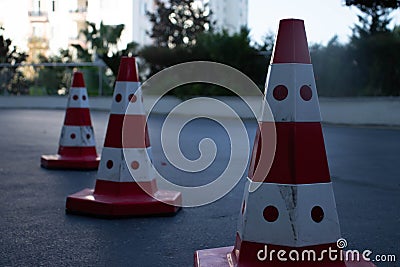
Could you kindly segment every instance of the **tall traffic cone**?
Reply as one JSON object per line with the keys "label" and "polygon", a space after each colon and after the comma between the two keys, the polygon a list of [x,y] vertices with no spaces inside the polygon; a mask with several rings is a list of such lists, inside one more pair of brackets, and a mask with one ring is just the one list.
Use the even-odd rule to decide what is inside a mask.
{"label": "tall traffic cone", "polygon": [[[196,251],[195,256],[195,266],[308,266],[349,266],[375,266],[363,260],[358,261],[346,260],[345,253],[341,250],[342,246],[337,242],[340,238],[340,229],[325,150],[318,99],[303,21],[294,19],[281,20],[266,83],[266,100],[270,107],[274,118],[261,117],[258,128],[242,204],[234,246]],[[276,146],[275,155],[271,166],[264,156],[272,147],[264,145],[268,143],[268,132],[272,127],[275,123],[276,137]],[[269,172],[265,170],[270,166]]]}
{"label": "tall traffic cone", "polygon": [[97,169],[99,164],[100,158],[97,154],[94,133],[91,121],[87,89],[86,89],[82,72],[74,72],[73,77],[73,81],[70,89],[66,112],[59,142],[58,154],[54,155],[41,155],[41,166],[45,168],[54,169],[79,169],[84,170],[93,169]]}
{"label": "tall traffic cone", "polygon": [[[174,214],[179,210],[182,201],[180,192],[158,190],[154,172],[149,156],[151,149],[148,136],[145,111],[144,111],[142,94],[138,77],[135,58],[129,57],[122,57],[120,64],[118,76],[115,87],[102,156],[98,172],[95,189],[86,189],[67,197],[65,210],[69,213],[74,213],[105,217],[121,217],[166,214]],[[129,103],[129,112],[126,112]]]}

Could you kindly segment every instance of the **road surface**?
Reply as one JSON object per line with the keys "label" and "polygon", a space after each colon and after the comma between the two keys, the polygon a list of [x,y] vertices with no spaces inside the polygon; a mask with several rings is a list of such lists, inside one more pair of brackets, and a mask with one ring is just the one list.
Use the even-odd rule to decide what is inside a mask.
{"label": "road surface", "polygon": [[[97,171],[88,172],[47,170],[40,167],[40,155],[56,153],[64,114],[63,110],[12,110],[2,109],[0,115],[0,266],[192,266],[194,250],[233,245],[244,185],[243,180],[226,196],[211,204],[195,208],[184,208],[176,216],[109,220],[65,214],[65,200],[67,195],[88,187],[93,188]],[[370,249],[376,254],[395,254],[400,259],[400,193],[400,130],[386,128],[358,128],[323,125],[325,141],[343,238],[347,238],[350,249]],[[208,170],[196,174],[184,175],[169,164],[161,152],[160,143],[160,129],[164,116],[152,115],[149,121],[149,127],[155,166],[160,172],[177,178],[181,184],[205,183],[220,173],[226,164],[229,151],[229,143],[225,132],[217,123],[204,119],[193,121],[183,129],[180,142],[184,154],[189,158],[195,159],[199,154],[197,147],[199,141],[205,137],[213,138],[217,142],[218,152],[217,159]],[[108,117],[108,112],[92,112],[98,151],[102,148]],[[245,121],[252,145],[256,125],[255,121]],[[380,266],[400,266],[394,263],[376,264]]]}

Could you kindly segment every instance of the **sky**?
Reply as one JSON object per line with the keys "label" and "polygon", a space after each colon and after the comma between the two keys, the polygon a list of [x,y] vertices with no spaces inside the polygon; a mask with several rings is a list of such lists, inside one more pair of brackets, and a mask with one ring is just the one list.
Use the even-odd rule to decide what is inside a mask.
{"label": "sky", "polygon": [[[289,18],[304,19],[309,44],[319,43],[325,45],[334,35],[338,35],[340,41],[346,44],[351,34],[351,28],[357,21],[358,10],[354,7],[350,8],[343,4],[344,0],[248,0],[248,25],[251,31],[250,33],[253,40],[260,42],[265,34],[269,32],[275,35],[277,30],[280,19]],[[0,0],[0,20],[9,13],[5,12],[12,10],[13,14],[11,24],[14,25],[14,29],[6,29],[7,33],[7,37],[13,38],[16,43],[24,43],[25,35],[21,35],[23,25],[20,12],[25,12],[24,8],[18,8],[23,2],[12,0]],[[392,13],[392,24],[400,25],[400,9]]]}
{"label": "sky", "polygon": [[[267,32],[271,32],[275,35],[277,31],[280,18],[281,19],[289,18],[304,19],[308,42],[312,44],[319,43],[325,45],[334,35],[338,35],[339,41],[346,43],[352,33],[351,28],[358,21],[357,16],[359,10],[353,7],[349,8],[343,4],[344,0],[252,0],[248,0],[248,25],[251,30],[252,39],[259,42]],[[400,10],[392,13],[393,18],[392,23],[400,25]]]}

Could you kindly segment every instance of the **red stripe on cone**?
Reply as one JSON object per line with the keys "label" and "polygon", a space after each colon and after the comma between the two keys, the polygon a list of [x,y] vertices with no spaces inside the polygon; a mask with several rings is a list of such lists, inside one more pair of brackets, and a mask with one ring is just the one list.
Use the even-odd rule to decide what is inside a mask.
{"label": "red stripe on cone", "polygon": [[[66,207],[67,212],[71,213],[112,218],[137,216],[167,214],[175,214],[180,208],[177,204],[182,202],[181,193],[170,191],[158,190],[155,179],[149,182],[116,182],[97,179],[95,189],[85,189],[77,193],[67,196]],[[143,191],[142,186],[148,191]]]}
{"label": "red stripe on cone", "polygon": [[[154,179],[150,181],[146,182],[117,182],[98,179],[96,182],[94,193],[96,194],[103,195],[127,196],[132,196],[132,195],[136,196],[146,194],[145,191],[149,193],[154,194],[157,190],[156,180]],[[142,188],[146,189],[144,192]]]}
{"label": "red stripe on cone", "polygon": [[[359,258],[346,258],[346,252],[338,248],[335,243],[295,248],[269,244],[264,244],[242,241],[237,234],[236,239],[235,246],[201,250],[196,252],[194,256],[194,266],[197,267],[262,267],[327,267],[376,267],[373,263],[365,260],[359,254]],[[314,261],[314,251],[316,256]],[[348,255],[352,255],[351,251]]]}
{"label": "red stripe on cone", "polygon": [[64,125],[71,126],[92,126],[90,112],[89,108],[67,108],[64,123]]}
{"label": "red stripe on cone", "polygon": [[81,87],[85,87],[85,81],[84,83],[83,73],[81,72],[75,72],[73,76],[73,79],[71,87],[76,87],[74,88]]}
{"label": "red stripe on cone", "polygon": [[[343,262],[311,262],[307,261],[305,262],[297,261],[291,262],[287,261],[263,262],[262,261],[254,262],[237,263],[233,257],[233,246],[229,247],[223,247],[211,249],[207,249],[201,250],[196,252],[194,256],[194,267],[257,267],[302,267],[370,267],[376,267],[373,263],[360,258],[360,260],[354,260],[350,259]],[[275,250],[274,253],[276,256],[279,252],[279,250]],[[285,253],[285,256],[288,257],[288,254]],[[293,252],[291,256],[295,255]]]}
{"label": "red stripe on cone", "polygon": [[[256,266],[275,267],[285,266],[308,267],[318,266],[341,267],[346,267],[343,257],[341,260],[341,250],[337,247],[336,243],[325,244],[303,247],[292,247],[269,244],[263,244],[254,242],[242,241],[237,233],[234,248],[231,253],[232,259],[237,266]],[[299,260],[290,261],[289,254],[292,258],[298,255],[290,251],[296,250],[299,256]],[[304,253],[304,260],[301,258],[304,251],[313,251],[309,253],[315,253],[316,257],[314,261],[313,254],[309,255]],[[279,261],[277,254],[278,251],[285,251],[280,253],[281,257],[287,259],[286,261]],[[329,258],[329,250],[331,250],[332,258]]]}
{"label": "red stripe on cone", "polygon": [[105,147],[118,148],[145,148],[149,146],[146,122],[146,117],[142,115],[134,115],[114,114],[110,114],[104,145]]}
{"label": "red stripe on cone", "polygon": [[117,80],[118,81],[138,82],[139,78],[137,70],[136,61],[134,57],[122,57],[121,60],[118,73]]}
{"label": "red stripe on cone", "polygon": [[275,154],[272,165],[266,176],[266,164],[269,163],[265,161],[266,155],[262,160],[260,152],[268,154],[271,148],[268,144],[262,144],[261,136],[268,137],[267,131],[272,127],[273,122],[262,122],[261,127],[262,135],[258,131],[255,142],[252,159],[249,170],[249,178],[256,182],[278,183],[285,184],[302,184],[323,183],[330,182],[330,177],[321,125],[319,122],[279,122],[275,124],[277,140]]}
{"label": "red stripe on cone", "polygon": [[94,147],[73,147],[59,146],[58,153],[60,156],[73,158],[76,157],[81,159],[84,158],[97,158],[96,148]]}
{"label": "red stripe on cone", "polygon": [[271,63],[296,63],[311,64],[306,35],[303,20],[293,19],[286,19],[280,21],[279,28],[272,58]]}

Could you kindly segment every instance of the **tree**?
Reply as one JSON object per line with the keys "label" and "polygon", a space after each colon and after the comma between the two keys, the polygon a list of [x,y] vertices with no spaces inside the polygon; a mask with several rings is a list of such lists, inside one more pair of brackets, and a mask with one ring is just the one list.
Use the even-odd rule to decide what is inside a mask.
{"label": "tree", "polygon": [[98,58],[102,59],[105,64],[109,67],[115,78],[118,73],[119,63],[122,56],[133,56],[137,54],[138,44],[134,42],[128,43],[125,49],[118,50],[118,45],[122,32],[125,27],[123,24],[115,25],[106,25],[101,22],[99,28],[97,28],[95,23],[87,22],[87,28],[81,32],[86,40],[87,47],[83,47],[80,45],[73,45],[77,50],[78,58],[85,61],[89,61],[96,60]]}
{"label": "tree", "polygon": [[28,83],[25,78],[23,74],[15,64],[23,63],[27,58],[27,54],[22,52],[18,52],[17,47],[12,45],[12,41],[8,38],[6,39],[3,35],[4,28],[0,26],[0,63],[7,63],[12,65],[9,67],[0,67],[0,88],[4,88],[8,93],[18,94],[23,93],[27,93]]}
{"label": "tree", "polygon": [[[140,56],[149,64],[151,71],[150,76],[167,67],[180,63],[191,61],[211,61],[226,64],[239,70],[251,78],[259,87],[263,90],[268,62],[272,51],[268,50],[274,47],[270,44],[271,38],[266,38],[266,43],[256,47],[251,44],[248,28],[242,28],[240,32],[229,36],[228,31],[216,32],[205,32],[198,35],[196,43],[190,47],[184,46],[178,46],[172,49],[165,47],[150,46],[146,47],[140,51]],[[190,84],[176,89],[171,93],[183,98],[192,95],[225,95],[231,93],[223,88],[209,85],[196,84],[194,85]]]}
{"label": "tree", "polygon": [[356,25],[355,30],[357,34],[364,35],[372,35],[381,32],[388,32],[388,26],[391,20],[390,16],[389,16],[392,11],[400,7],[400,0],[345,0],[345,4],[348,6],[354,6],[358,8],[364,15],[358,15],[358,18],[361,25]]}
{"label": "tree", "polygon": [[400,95],[400,40],[400,36],[393,32],[387,32],[383,33],[377,34],[364,38],[353,38],[349,46],[354,64],[354,74],[362,83],[358,91],[365,95],[387,95],[396,96]]}
{"label": "tree", "polygon": [[353,31],[353,35],[347,47],[348,51],[348,56],[351,61],[353,78],[351,83],[354,90],[360,95],[400,95],[399,89],[400,81],[398,77],[400,70],[399,64],[400,60],[400,53],[398,48],[400,44],[399,36],[395,32],[388,28],[391,21],[390,13],[395,9],[400,8],[400,0],[346,0],[346,6],[356,6],[363,14],[358,16],[360,24],[356,25]]}
{"label": "tree", "polygon": [[[58,89],[63,89],[67,94],[70,83],[70,78],[72,75],[72,67],[39,67],[35,84],[36,87],[43,88],[47,95],[54,95],[58,94]],[[68,50],[60,49],[59,55],[55,55],[47,57],[43,55],[39,55],[39,62],[54,63],[66,63],[71,62],[71,56]]]}
{"label": "tree", "polygon": [[156,46],[172,48],[178,46],[190,46],[195,44],[197,35],[202,32],[207,31],[212,27],[209,15],[211,14],[207,3],[203,5],[200,1],[188,0],[171,0],[167,3],[161,0],[155,0],[156,11],[154,13],[146,12],[152,25],[152,29],[148,34],[154,41]]}
{"label": "tree", "polygon": [[353,63],[353,57],[348,45],[342,44],[338,41],[338,37],[334,36],[328,43],[326,46],[316,44],[310,47],[310,52],[319,96],[352,96],[357,95],[358,92],[363,83],[363,79],[359,75],[357,68]]}
{"label": "tree", "polygon": [[208,60],[226,64],[239,70],[248,76],[262,89],[263,89],[265,82],[265,76],[273,46],[269,44],[270,38],[266,38],[264,44],[258,46],[253,46],[249,36],[250,30],[243,26],[240,31],[231,35],[226,31],[215,33],[204,33],[199,36],[197,44],[193,48],[193,52],[197,60]]}

